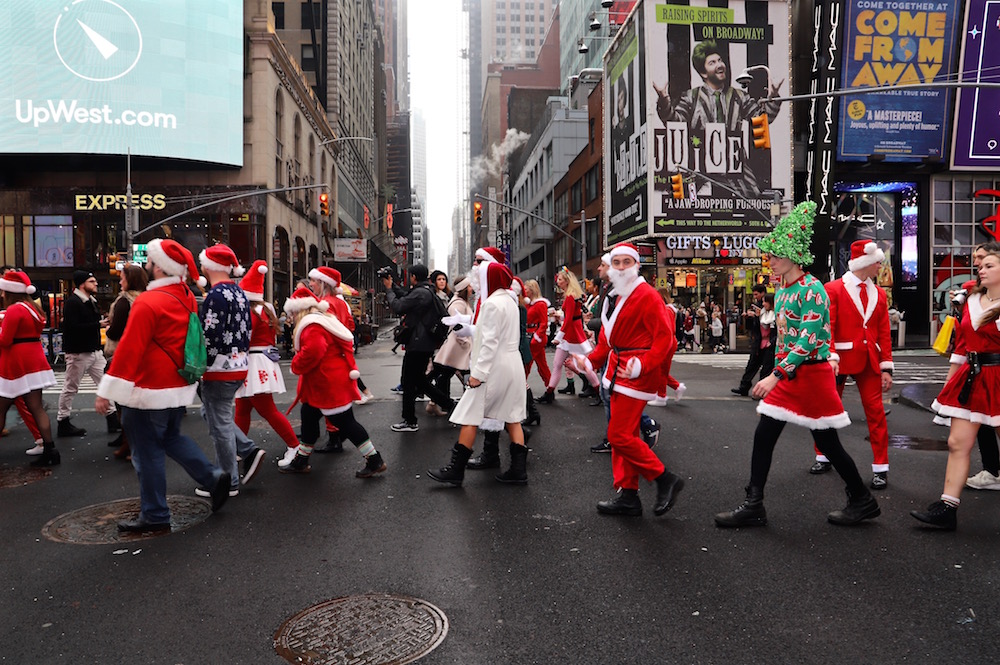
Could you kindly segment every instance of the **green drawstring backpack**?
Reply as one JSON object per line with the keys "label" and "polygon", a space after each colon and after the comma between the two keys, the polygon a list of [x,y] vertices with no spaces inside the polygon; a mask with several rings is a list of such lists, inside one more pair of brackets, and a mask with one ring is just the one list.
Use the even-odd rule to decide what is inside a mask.
{"label": "green drawstring backpack", "polygon": [[[207,369],[207,349],[203,329],[196,311],[190,311],[189,316],[188,327],[184,347],[183,366],[179,367],[177,371],[188,384],[194,384],[200,379]],[[168,293],[172,297],[187,309],[182,300],[176,296]]]}

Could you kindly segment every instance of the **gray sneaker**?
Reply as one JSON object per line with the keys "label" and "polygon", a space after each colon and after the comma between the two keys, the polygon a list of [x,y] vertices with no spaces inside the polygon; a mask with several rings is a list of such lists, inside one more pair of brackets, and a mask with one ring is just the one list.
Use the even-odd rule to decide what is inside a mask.
{"label": "gray sneaker", "polygon": [[965,485],[970,488],[980,490],[1000,490],[1000,476],[996,476],[985,469],[975,475],[968,478]]}

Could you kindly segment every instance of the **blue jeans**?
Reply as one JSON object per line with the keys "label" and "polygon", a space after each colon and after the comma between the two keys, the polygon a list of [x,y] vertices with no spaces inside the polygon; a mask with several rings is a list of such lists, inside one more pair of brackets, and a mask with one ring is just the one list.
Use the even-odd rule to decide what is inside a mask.
{"label": "blue jeans", "polygon": [[136,471],[140,486],[141,518],[154,523],[170,522],[170,514],[166,499],[166,484],[165,457],[168,456],[179,464],[200,485],[211,489],[222,474],[222,470],[211,464],[196,443],[190,438],[181,434],[180,425],[185,409],[181,407],[161,410],[144,410],[121,406],[121,422],[131,449],[133,467]]}
{"label": "blue jeans", "polygon": [[201,386],[202,414],[208,425],[216,450],[216,463],[221,469],[230,473],[232,478],[232,489],[238,489],[240,480],[237,459],[237,453],[245,459],[256,449],[254,444],[235,424],[235,394],[242,385],[244,381],[203,381]]}

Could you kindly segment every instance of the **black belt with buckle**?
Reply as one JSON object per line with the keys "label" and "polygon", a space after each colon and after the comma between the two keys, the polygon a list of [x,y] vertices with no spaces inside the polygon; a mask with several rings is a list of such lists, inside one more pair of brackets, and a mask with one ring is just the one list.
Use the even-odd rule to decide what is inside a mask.
{"label": "black belt with buckle", "polygon": [[965,382],[958,396],[959,403],[964,405],[968,402],[976,376],[981,372],[982,367],[1000,365],[1000,354],[992,353],[980,353],[971,351],[967,353],[967,361],[970,367],[970,370]]}
{"label": "black belt with buckle", "polygon": [[613,390],[617,380],[617,370],[620,365],[621,353],[635,351],[647,351],[651,349],[647,347],[612,347],[612,348],[616,355],[616,362],[609,385],[609,393]]}
{"label": "black belt with buckle", "polygon": [[14,338],[12,343],[15,344],[28,343],[37,342],[41,342],[41,337],[35,337],[33,338]]}

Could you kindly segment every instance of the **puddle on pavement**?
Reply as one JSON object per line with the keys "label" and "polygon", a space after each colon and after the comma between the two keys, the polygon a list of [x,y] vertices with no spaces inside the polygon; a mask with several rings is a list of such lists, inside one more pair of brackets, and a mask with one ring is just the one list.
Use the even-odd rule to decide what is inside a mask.
{"label": "puddle on pavement", "polygon": [[926,451],[947,451],[948,447],[947,438],[940,439],[923,437],[913,437],[905,435],[891,435],[889,438],[889,447],[893,448]]}

